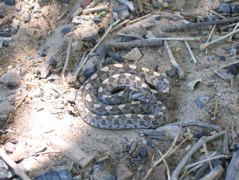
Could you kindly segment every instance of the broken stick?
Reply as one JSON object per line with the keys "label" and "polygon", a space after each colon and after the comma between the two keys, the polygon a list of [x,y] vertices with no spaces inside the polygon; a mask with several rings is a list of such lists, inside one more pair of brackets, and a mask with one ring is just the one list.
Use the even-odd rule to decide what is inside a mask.
{"label": "broken stick", "polygon": [[189,160],[192,156],[197,151],[202,147],[204,143],[207,143],[220,137],[225,135],[226,131],[222,131],[220,132],[215,134],[211,136],[206,137],[202,137],[188,152],[185,156],[180,162],[176,168],[173,172],[171,178],[171,180],[178,180],[179,178],[179,176],[181,172]]}
{"label": "broken stick", "polygon": [[94,156],[87,155],[87,154],[83,152],[79,146],[74,142],[75,143],[68,143],[66,142],[62,139],[58,137],[51,137],[50,141],[62,151],[65,155],[66,156],[78,164],[83,168],[87,166],[94,158]]}
{"label": "broken stick", "polygon": [[229,23],[231,23],[239,21],[239,16],[235,17],[226,18],[221,20],[219,20],[208,22],[196,23],[184,24],[179,26],[171,25],[166,26],[161,29],[165,32],[173,32],[177,31],[192,30],[198,28],[208,28],[212,25],[223,25]]}
{"label": "broken stick", "polygon": [[227,38],[234,34],[239,32],[239,29],[235,31],[233,31],[221,37],[210,42],[205,43],[200,45],[200,50],[203,50],[207,48],[208,46],[218,42]]}
{"label": "broken stick", "polygon": [[189,45],[187,41],[184,41],[185,44],[188,50],[193,62],[195,63],[193,64],[197,64],[197,61]]}
{"label": "broken stick", "polygon": [[182,78],[180,79],[184,78],[184,73],[182,69],[176,61],[170,48],[167,42],[168,41],[164,41],[164,45],[167,51],[169,58],[171,66],[175,67],[176,68],[178,72],[179,78]]}
{"label": "broken stick", "polygon": [[3,149],[0,149],[0,157],[13,169],[16,174],[24,180],[31,180],[29,176],[13,161],[4,151]]}

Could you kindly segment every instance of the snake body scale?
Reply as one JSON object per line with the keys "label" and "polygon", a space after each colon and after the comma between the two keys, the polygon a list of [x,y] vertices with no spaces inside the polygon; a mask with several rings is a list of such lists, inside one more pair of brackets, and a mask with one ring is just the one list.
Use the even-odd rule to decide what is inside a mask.
{"label": "snake body scale", "polygon": [[167,116],[167,108],[159,101],[157,99],[154,93],[156,92],[165,93],[169,93],[169,81],[157,72],[144,67],[137,66],[129,64],[111,64],[100,69],[88,79],[84,83],[80,88],[76,96],[76,106],[82,119],[92,127],[106,129],[124,129],[147,128],[157,127],[165,123]]}

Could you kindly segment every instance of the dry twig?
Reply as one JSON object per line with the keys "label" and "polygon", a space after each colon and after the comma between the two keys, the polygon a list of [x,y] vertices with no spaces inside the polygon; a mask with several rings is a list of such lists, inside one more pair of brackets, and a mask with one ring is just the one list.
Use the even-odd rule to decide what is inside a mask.
{"label": "dry twig", "polygon": [[[170,176],[170,172],[169,167],[164,157],[163,160],[163,161],[166,167],[167,171],[167,179],[170,180],[171,179]],[[163,156],[162,152],[157,148],[158,152],[159,152],[160,156]]]}
{"label": "dry twig", "polygon": [[223,165],[218,164],[220,165],[218,165],[210,171],[211,172],[199,180],[211,180],[216,179],[220,177],[224,171],[223,167],[221,166]]}
{"label": "dry twig", "polygon": [[157,165],[163,161],[163,159],[164,159],[170,156],[182,143],[178,146],[176,146],[176,143],[179,137],[180,133],[180,131],[179,131],[173,142],[171,146],[165,154],[160,157],[160,159],[153,163],[152,167],[151,167],[144,178],[144,180],[148,180],[147,179],[153,170]]}
{"label": "dry twig", "polygon": [[164,45],[167,51],[169,57],[170,63],[173,67],[177,69],[179,77],[180,78],[184,78],[184,73],[182,69],[176,61],[170,48],[167,42],[168,41],[164,41]]}
{"label": "dry twig", "polygon": [[224,69],[230,67],[228,66],[234,65],[239,63],[239,60],[238,60],[236,61],[235,61],[231,63],[221,66],[220,69]]}
{"label": "dry twig", "polygon": [[109,8],[108,4],[107,6],[105,5],[103,6],[101,6],[92,8],[88,8],[83,10],[83,14],[87,14],[92,13],[104,11],[108,10],[108,6]]}
{"label": "dry twig", "polygon": [[31,180],[29,176],[13,161],[4,151],[3,149],[0,149],[0,156],[14,171],[14,172],[24,180]]}
{"label": "dry twig", "polygon": [[220,132],[208,137],[202,137],[191,149],[184,157],[178,165],[173,172],[171,176],[172,180],[178,180],[178,178],[182,170],[185,166],[194,153],[200,149],[202,147],[203,143],[207,143],[220,137],[225,135],[226,132],[224,131],[222,131]]}
{"label": "dry twig", "polygon": [[[237,23],[233,30],[234,31],[236,31],[238,28],[239,27],[239,23]],[[229,37],[229,41],[232,41],[233,35]]]}
{"label": "dry twig", "polygon": [[[217,25],[214,25],[207,39],[206,43],[208,43],[209,42],[211,38],[213,33],[214,33],[216,26]],[[207,50],[206,48],[206,52],[207,54]]]}
{"label": "dry twig", "polygon": [[200,45],[200,50],[202,50],[213,44],[223,40],[229,37],[234,34],[239,32],[239,29],[235,31],[233,31],[221,37],[210,42],[205,43]]}
{"label": "dry twig", "polygon": [[187,41],[184,41],[185,44],[187,48],[192,59],[195,65],[196,63],[197,65],[197,61],[189,45]]}
{"label": "dry twig", "polygon": [[212,25],[223,25],[225,24],[239,21],[239,17],[237,16],[238,17],[233,17],[227,18],[220,20],[213,21],[209,22],[198,23],[184,24],[179,26],[175,26],[171,25],[163,27],[162,30],[166,32],[185,31],[183,30],[192,30],[196,28],[207,28]]}
{"label": "dry twig", "polygon": [[173,124],[171,125],[181,125],[182,127],[187,126],[198,126],[210,129],[217,131],[220,130],[220,127],[216,125],[211,124],[196,120],[192,120],[186,121],[186,120],[182,122],[171,123]]}
{"label": "dry twig", "polygon": [[65,63],[61,73],[63,81],[64,83],[65,81],[65,72],[69,62],[70,57],[71,47],[73,39],[71,36],[70,39],[68,43],[68,47],[67,50]]}

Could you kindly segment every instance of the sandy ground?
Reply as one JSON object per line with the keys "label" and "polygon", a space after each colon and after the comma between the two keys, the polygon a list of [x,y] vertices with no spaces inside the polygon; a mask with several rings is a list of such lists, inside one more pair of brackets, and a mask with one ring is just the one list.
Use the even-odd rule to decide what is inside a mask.
{"label": "sandy ground", "polygon": [[[10,132],[1,136],[1,146],[4,147],[8,141],[14,144],[14,150],[13,154],[20,159],[24,159],[19,164],[32,176],[39,175],[51,169],[64,168],[69,169],[75,175],[81,174],[87,178],[87,172],[91,172],[91,167],[84,169],[79,168],[72,160],[66,157],[54,146],[50,140],[54,136],[58,136],[69,142],[79,145],[84,152],[98,159],[107,155],[110,157],[110,161],[111,169],[115,169],[119,160],[126,156],[132,144],[137,143],[139,147],[145,146],[145,137],[141,136],[139,132],[134,130],[104,130],[92,128],[88,125],[78,116],[70,114],[72,107],[68,101],[75,89],[63,85],[61,79],[51,82],[45,79],[38,79],[35,72],[41,63],[47,61],[50,56],[57,50],[59,44],[64,41],[60,33],[60,22],[56,24],[56,19],[63,10],[70,7],[57,3],[52,3],[51,5],[43,7],[42,12],[47,13],[45,17],[42,16],[28,23],[22,23],[22,15],[17,14],[21,25],[19,31],[14,35],[9,47],[0,49],[0,67],[1,65],[0,75],[4,75],[9,70],[14,69],[21,73],[21,84],[12,98],[13,104],[16,108],[13,114],[5,127]],[[201,31],[177,32],[169,34],[173,36],[201,36],[203,41],[197,42],[189,42],[191,48],[198,62],[197,65],[191,63],[191,58],[184,43],[179,41],[170,41],[169,44],[178,63],[184,71],[185,75],[185,79],[169,78],[171,85],[171,91],[167,99],[163,101],[169,110],[169,114],[168,123],[181,121],[194,120],[199,120],[217,125],[225,129],[229,129],[233,124],[237,131],[238,123],[238,80],[236,78],[233,84],[220,78],[213,73],[214,70],[223,65],[234,61],[236,57],[231,56],[227,53],[227,49],[234,47],[239,44],[234,40],[230,42],[226,41],[213,45],[206,51],[199,51],[199,45],[206,41],[208,35],[211,30],[205,30]],[[159,72],[165,75],[165,71],[170,68],[169,58],[167,52],[163,46],[152,48],[139,48],[143,56],[138,60],[132,63],[151,68],[157,68]],[[175,4],[169,0],[170,8],[176,10],[194,14],[205,15],[205,12],[217,5],[219,1],[194,0],[192,1],[176,1]],[[150,30],[155,36],[162,35],[161,27],[169,23],[177,23],[180,21],[173,21],[163,18],[158,22],[151,17],[145,20],[147,22],[153,22],[153,26]],[[168,161],[170,167],[174,168],[177,164],[185,152],[186,143]],[[162,152],[166,152],[172,142],[152,140]],[[187,84],[193,80],[202,78],[202,82],[200,82],[194,91],[190,90]],[[122,29],[121,31],[136,31],[140,29],[139,22]],[[202,97],[205,107],[200,108],[194,103],[198,97]],[[193,135],[203,131],[201,128],[190,128],[184,131],[190,130]],[[46,57],[40,57],[39,52],[45,48],[49,49]],[[66,58],[66,47],[58,57],[60,61]],[[144,168],[148,169],[151,163],[156,157],[149,158]],[[219,56],[226,56],[228,60],[224,61],[219,60]],[[213,114],[216,102],[218,106],[215,118]],[[217,31],[212,38],[213,39],[222,34]],[[1,98],[8,96],[6,93],[1,93]],[[1,85],[2,92],[9,92]],[[127,51],[119,51],[123,56]],[[108,40],[115,37],[115,32]],[[42,95],[37,94],[41,91]],[[139,163],[143,165],[143,161]]]}

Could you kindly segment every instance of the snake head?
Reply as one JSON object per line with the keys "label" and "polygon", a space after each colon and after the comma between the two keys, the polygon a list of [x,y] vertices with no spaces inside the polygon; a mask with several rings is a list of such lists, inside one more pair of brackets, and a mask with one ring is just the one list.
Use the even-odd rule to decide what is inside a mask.
{"label": "snake head", "polygon": [[160,80],[157,85],[157,88],[160,92],[165,93],[169,93],[170,89],[169,81],[168,80],[164,78],[165,79]]}

